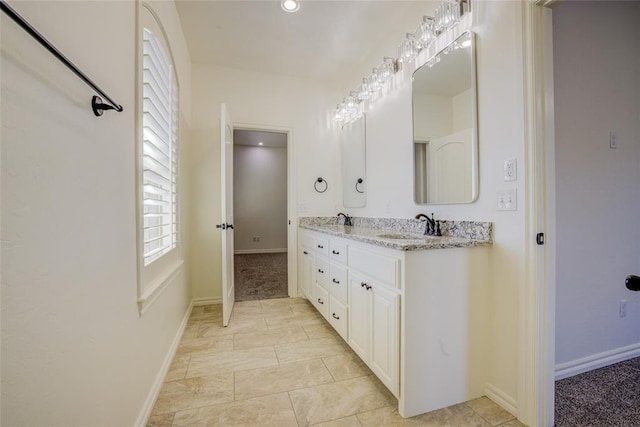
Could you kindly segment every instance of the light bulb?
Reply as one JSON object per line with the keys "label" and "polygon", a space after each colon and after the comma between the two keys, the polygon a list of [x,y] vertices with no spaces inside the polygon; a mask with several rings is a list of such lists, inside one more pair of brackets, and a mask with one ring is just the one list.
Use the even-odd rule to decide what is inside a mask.
{"label": "light bulb", "polygon": [[415,36],[423,49],[427,47],[435,40],[436,36],[435,23],[434,19],[426,16],[424,16],[422,21],[416,30]]}
{"label": "light bulb", "polygon": [[295,12],[299,10],[300,6],[299,0],[284,0],[281,2],[281,6],[284,11],[291,13]]}
{"label": "light bulb", "polygon": [[389,57],[385,57],[382,64],[378,67],[378,71],[379,81],[383,84],[391,79],[396,70],[395,60]]}
{"label": "light bulb", "polygon": [[372,94],[380,90],[381,89],[381,85],[377,69],[374,68],[371,73],[367,79],[369,86],[369,90]]}
{"label": "light bulb", "polygon": [[358,91],[357,96],[360,101],[362,101],[370,98],[371,94],[370,92],[368,83],[366,78],[363,78],[362,83],[358,88]]}

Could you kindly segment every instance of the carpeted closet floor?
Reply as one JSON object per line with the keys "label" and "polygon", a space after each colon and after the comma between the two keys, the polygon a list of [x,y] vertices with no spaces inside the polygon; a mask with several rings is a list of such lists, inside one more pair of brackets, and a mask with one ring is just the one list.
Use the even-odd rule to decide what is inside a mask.
{"label": "carpeted closet floor", "polygon": [[585,427],[589,426],[598,427],[640,427],[640,357],[629,360],[568,378],[556,381],[555,398],[555,427]]}
{"label": "carpeted closet floor", "polygon": [[283,253],[249,254],[237,254],[234,259],[235,263],[235,293],[236,301],[258,300],[265,299],[288,297],[288,283],[287,252]]}

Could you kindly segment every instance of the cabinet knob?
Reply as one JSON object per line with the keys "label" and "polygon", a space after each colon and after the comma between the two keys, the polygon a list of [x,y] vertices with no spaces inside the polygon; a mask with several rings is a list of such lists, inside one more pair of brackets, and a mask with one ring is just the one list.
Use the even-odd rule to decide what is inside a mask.
{"label": "cabinet knob", "polygon": [[332,280],[333,283],[337,284],[341,283],[339,281],[334,278]]}
{"label": "cabinet knob", "polygon": [[318,272],[322,274],[324,273],[324,270],[320,269],[318,269]]}
{"label": "cabinet knob", "polygon": [[319,304],[324,304],[324,303],[319,297],[317,300]]}
{"label": "cabinet knob", "polygon": [[332,253],[336,255],[338,255],[341,253],[338,251],[332,250]]}
{"label": "cabinet knob", "polygon": [[322,249],[325,247],[322,245],[317,245],[318,248]]}
{"label": "cabinet knob", "polygon": [[307,251],[303,251],[304,256],[305,255],[308,255],[308,252]]}
{"label": "cabinet knob", "polygon": [[332,313],[332,317],[336,319],[337,320],[338,320],[341,318],[334,313]]}
{"label": "cabinet knob", "polygon": [[365,284],[365,286],[366,290],[370,290],[372,287],[372,286]]}
{"label": "cabinet knob", "polygon": [[361,287],[365,287],[368,286],[365,282],[361,282]]}

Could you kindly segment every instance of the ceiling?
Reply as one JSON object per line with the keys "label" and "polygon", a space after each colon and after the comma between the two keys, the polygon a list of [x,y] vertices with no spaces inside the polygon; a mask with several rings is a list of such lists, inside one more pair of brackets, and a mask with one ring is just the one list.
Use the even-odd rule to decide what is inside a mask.
{"label": "ceiling", "polygon": [[355,76],[363,77],[382,61],[382,56],[396,56],[396,47],[407,32],[412,32],[425,14],[431,14],[437,3],[432,1],[402,1],[398,0],[372,1],[302,0],[300,10],[295,13],[286,13],[281,9],[279,0],[235,0],[231,1],[177,0],[176,4],[188,45],[191,61],[196,64],[206,64],[316,79],[332,85],[355,84],[351,79]]}
{"label": "ceiling", "polygon": [[281,148],[287,146],[287,134],[285,133],[264,131],[242,130],[235,129],[233,134],[234,140],[234,145],[255,146],[260,146],[260,142],[265,147],[276,147]]}

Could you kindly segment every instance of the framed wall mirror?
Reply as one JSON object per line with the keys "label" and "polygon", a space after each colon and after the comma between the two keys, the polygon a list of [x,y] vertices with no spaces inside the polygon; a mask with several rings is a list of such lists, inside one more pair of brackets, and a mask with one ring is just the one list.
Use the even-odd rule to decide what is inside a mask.
{"label": "framed wall mirror", "polygon": [[478,198],[478,147],[476,70],[474,33],[466,32],[439,52],[424,65],[414,72],[413,81],[414,189],[414,199],[417,204],[450,204],[471,203]]}
{"label": "framed wall mirror", "polygon": [[343,207],[365,207],[367,199],[366,190],[366,124],[365,117],[363,114],[361,117],[351,122],[345,124],[342,128],[340,137],[342,157]]}

